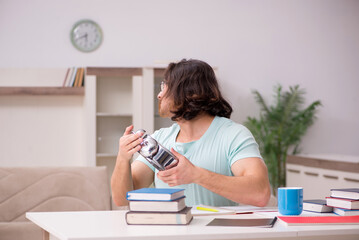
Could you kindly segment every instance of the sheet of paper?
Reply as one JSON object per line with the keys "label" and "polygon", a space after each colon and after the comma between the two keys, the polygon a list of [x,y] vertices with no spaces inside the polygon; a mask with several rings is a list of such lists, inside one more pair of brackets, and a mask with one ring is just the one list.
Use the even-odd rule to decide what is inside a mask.
{"label": "sheet of paper", "polygon": [[[205,205],[195,205],[194,207],[193,205],[191,212],[193,216],[204,216],[217,215],[221,215],[236,214],[236,211],[234,210],[229,209],[220,207],[209,206]],[[199,207],[201,208],[214,210],[216,211],[212,211],[200,210],[196,208]]]}
{"label": "sheet of paper", "polygon": [[276,207],[258,207],[246,205],[243,205],[239,206],[232,206],[220,207],[222,208],[232,210],[236,212],[238,214],[248,212],[277,212],[278,210],[278,208]]}

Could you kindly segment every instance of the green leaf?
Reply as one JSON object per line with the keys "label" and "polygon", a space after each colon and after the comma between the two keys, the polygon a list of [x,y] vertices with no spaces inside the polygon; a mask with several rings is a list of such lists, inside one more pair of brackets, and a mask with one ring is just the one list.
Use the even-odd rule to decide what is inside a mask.
{"label": "green leaf", "polygon": [[321,104],[320,100],[315,101],[303,109],[305,91],[298,85],[289,87],[289,91],[283,92],[282,86],[279,84],[274,87],[274,104],[270,106],[267,104],[261,94],[257,91],[253,91],[256,102],[260,105],[260,111],[259,118],[248,117],[244,124],[251,131],[257,142],[262,155],[267,165],[269,177],[274,194],[277,187],[285,186],[286,178],[285,166],[288,149],[294,147],[293,153],[298,153],[301,140],[309,128],[315,121],[318,108]]}

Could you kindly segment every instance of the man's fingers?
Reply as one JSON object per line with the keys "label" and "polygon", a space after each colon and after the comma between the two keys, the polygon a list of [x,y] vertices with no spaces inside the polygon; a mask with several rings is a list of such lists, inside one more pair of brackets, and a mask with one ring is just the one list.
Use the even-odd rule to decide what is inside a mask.
{"label": "man's fingers", "polygon": [[173,149],[175,148],[171,148],[171,151],[177,158],[179,154],[178,152]]}
{"label": "man's fingers", "polygon": [[140,145],[142,141],[142,138],[138,138],[138,139],[134,141],[129,144],[130,150],[131,148],[135,148],[139,147],[140,150],[141,146],[142,145]]}
{"label": "man's fingers", "polygon": [[131,132],[133,129],[133,125],[128,126],[125,130],[125,131],[124,135],[128,135],[132,133]]}
{"label": "man's fingers", "polygon": [[165,167],[165,170],[167,170],[176,166],[177,166],[178,162],[178,160],[174,159],[176,160],[173,160],[171,164]]}
{"label": "man's fingers", "polygon": [[125,145],[132,145],[130,144],[134,145],[131,147],[134,147],[142,142],[142,138],[141,138],[140,134],[129,134],[131,135],[127,135],[123,137],[124,141],[123,141]]}
{"label": "man's fingers", "polygon": [[171,149],[171,153],[176,157],[177,161],[177,164],[179,160],[182,155],[176,151],[172,148]]}
{"label": "man's fingers", "polygon": [[169,177],[173,175],[175,171],[175,169],[171,168],[163,171],[160,171],[157,173],[159,177],[160,177],[164,178]]}
{"label": "man's fingers", "polygon": [[141,149],[141,146],[139,145],[135,147],[130,150],[129,151],[130,154],[133,154],[137,152]]}

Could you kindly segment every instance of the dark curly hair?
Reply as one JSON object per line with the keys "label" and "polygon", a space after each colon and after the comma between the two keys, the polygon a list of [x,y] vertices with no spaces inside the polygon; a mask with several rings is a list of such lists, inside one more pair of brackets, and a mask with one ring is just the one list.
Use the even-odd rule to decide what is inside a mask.
{"label": "dark curly hair", "polygon": [[205,112],[213,116],[217,116],[229,118],[233,110],[229,103],[222,97],[215,74],[211,66],[204,62],[199,60],[190,59],[190,60],[184,59],[177,63],[170,63],[164,74],[164,81],[167,86],[167,90],[164,97],[171,97],[174,101],[174,106],[175,110],[171,112],[175,115],[171,119],[174,121],[181,119],[190,120],[194,118],[200,113]]}

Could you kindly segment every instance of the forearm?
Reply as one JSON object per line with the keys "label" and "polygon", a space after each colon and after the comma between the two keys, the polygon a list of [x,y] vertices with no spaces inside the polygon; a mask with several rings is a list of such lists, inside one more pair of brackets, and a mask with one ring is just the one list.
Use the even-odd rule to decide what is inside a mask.
{"label": "forearm", "polygon": [[206,188],[211,191],[235,202],[239,203],[252,205],[259,206],[265,206],[270,198],[270,190],[267,179],[251,175],[241,176],[227,176],[215,173],[202,168],[196,167],[197,175],[194,183],[198,184]]}
{"label": "forearm", "polygon": [[133,190],[133,185],[131,166],[131,161],[133,154],[141,149],[141,145],[142,139],[141,140],[142,133],[132,134],[133,126],[127,127],[124,134],[120,139],[119,144],[119,150],[118,155],[116,160],[116,164],[111,178],[112,197],[116,205],[120,206],[129,205],[126,199],[126,195],[128,191]]}
{"label": "forearm", "polygon": [[177,166],[167,170],[158,172],[157,174],[158,178],[172,187],[184,184],[194,183],[200,185],[209,190],[228,199],[238,203],[260,206],[264,206],[268,203],[270,196],[270,187],[268,177],[267,169],[261,158],[245,158],[235,162],[231,167],[231,170],[234,176],[228,176],[216,173],[194,165],[184,156],[171,149],[171,152],[177,157],[178,161]]}
{"label": "forearm", "polygon": [[123,161],[118,155],[116,163],[112,176],[111,181],[112,197],[114,201],[117,206],[121,206],[128,205],[128,200],[127,202],[126,196],[127,192],[133,190],[133,183],[131,169],[131,163],[128,161]]}

